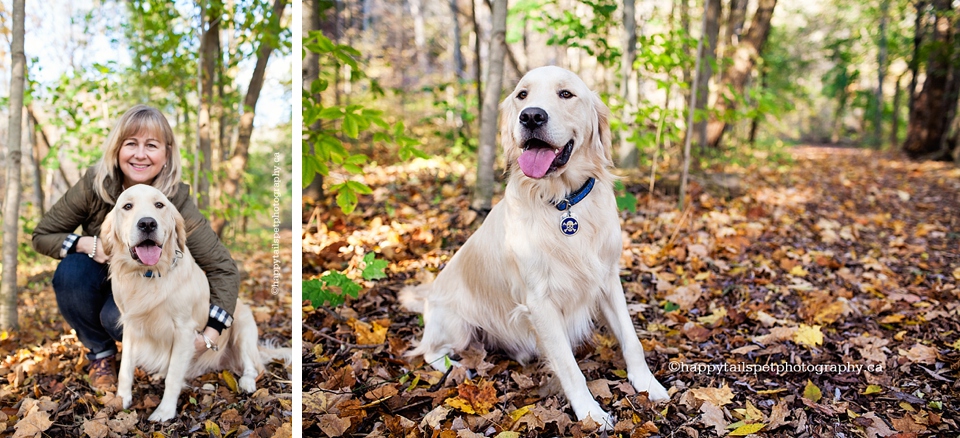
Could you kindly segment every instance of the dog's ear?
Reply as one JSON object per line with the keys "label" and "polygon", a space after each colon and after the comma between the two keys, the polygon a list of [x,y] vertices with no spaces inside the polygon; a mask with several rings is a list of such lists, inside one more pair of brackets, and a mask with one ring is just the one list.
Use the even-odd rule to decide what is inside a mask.
{"label": "dog's ear", "polygon": [[186,240],[187,236],[186,234],[184,220],[180,214],[174,214],[176,226],[176,238],[178,247],[180,251],[186,251]]}
{"label": "dog's ear", "polygon": [[518,116],[516,105],[513,101],[514,92],[511,92],[501,103],[499,107],[500,117],[499,123],[500,133],[500,141],[502,145],[505,161],[505,170],[508,171],[515,165],[520,155],[521,151],[515,140],[513,133]]}
{"label": "dog's ear", "polygon": [[111,210],[106,216],[101,226],[99,236],[101,249],[108,257],[112,255],[114,248],[113,248],[116,240],[114,230],[115,210]]}
{"label": "dog's ear", "polygon": [[591,93],[593,97],[593,106],[596,117],[596,124],[593,135],[593,146],[599,150],[609,163],[612,163],[612,153],[611,132],[609,119],[611,115],[610,111],[599,96],[595,93]]}

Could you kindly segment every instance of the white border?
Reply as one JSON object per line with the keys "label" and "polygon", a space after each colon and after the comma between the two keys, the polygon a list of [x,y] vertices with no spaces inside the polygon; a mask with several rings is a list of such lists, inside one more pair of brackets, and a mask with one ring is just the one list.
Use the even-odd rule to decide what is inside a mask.
{"label": "white border", "polygon": [[302,389],[303,383],[302,360],[302,202],[302,149],[302,40],[302,1],[293,0],[293,18],[291,25],[293,42],[292,47],[292,123],[291,149],[292,153],[292,227],[292,270],[292,343],[293,359],[292,386],[292,435],[298,437],[303,435],[302,420]]}

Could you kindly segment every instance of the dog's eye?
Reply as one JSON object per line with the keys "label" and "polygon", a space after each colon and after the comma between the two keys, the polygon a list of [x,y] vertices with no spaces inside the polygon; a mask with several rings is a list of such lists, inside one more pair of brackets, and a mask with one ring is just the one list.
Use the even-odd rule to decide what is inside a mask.
{"label": "dog's eye", "polygon": [[133,206],[132,207],[132,203],[127,203],[122,206],[123,211],[124,210],[131,210]]}
{"label": "dog's eye", "polygon": [[525,91],[519,91],[516,96],[518,100],[523,100],[527,97],[528,93]]}
{"label": "dog's eye", "polygon": [[575,96],[568,90],[560,90],[558,94],[563,99],[569,99]]}
{"label": "dog's eye", "polygon": [[155,203],[155,207],[159,209],[162,209],[164,206],[164,204],[160,202],[156,202],[158,203]]}

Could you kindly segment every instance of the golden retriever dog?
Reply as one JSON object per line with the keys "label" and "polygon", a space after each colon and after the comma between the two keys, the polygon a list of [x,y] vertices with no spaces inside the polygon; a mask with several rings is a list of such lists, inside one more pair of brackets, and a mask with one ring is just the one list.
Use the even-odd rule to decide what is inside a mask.
{"label": "golden retriever dog", "polygon": [[611,172],[609,110],[576,74],[552,65],[529,71],[501,105],[501,140],[508,165],[509,178],[503,198],[432,283],[406,288],[398,295],[406,309],[422,313],[425,325],[421,342],[410,354],[420,355],[435,368],[445,370],[446,356],[466,348],[479,335],[487,345],[503,349],[522,363],[541,355],[561,384],[564,393],[579,421],[589,417],[603,428],[613,427],[613,420],[592,397],[574,354],[574,348],[591,337],[594,317],[599,313],[619,342],[625,358],[629,380],[638,391],[646,391],[651,400],[668,400],[669,394],[650,372],[627,307],[619,276],[622,237]]}
{"label": "golden retriever dog", "polygon": [[187,380],[208,372],[228,369],[241,376],[238,383],[243,392],[256,391],[256,379],[266,363],[274,359],[283,359],[290,363],[291,352],[289,348],[266,348],[258,345],[258,330],[250,308],[241,302],[237,302],[233,325],[222,332],[218,351],[210,349],[196,356],[194,340],[207,323],[210,300],[209,284],[204,273],[194,260],[187,246],[184,222],[176,207],[158,190],[148,185],[134,185],[120,195],[113,210],[106,217],[100,234],[104,248],[110,256],[109,272],[115,300],[121,314],[123,352],[119,370],[118,393],[126,409],[131,405],[134,370],[137,365],[149,373],[165,375],[165,387],[161,402],[149,417],[149,421],[166,421],[176,416],[178,396]]}

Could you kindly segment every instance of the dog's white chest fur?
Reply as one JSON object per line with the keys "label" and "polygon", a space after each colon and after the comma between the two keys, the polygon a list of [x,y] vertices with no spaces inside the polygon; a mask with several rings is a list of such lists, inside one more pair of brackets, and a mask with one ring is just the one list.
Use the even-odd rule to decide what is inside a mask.
{"label": "dog's white chest fur", "polygon": [[[203,278],[204,274],[196,264],[188,251],[184,251],[182,258],[165,272],[154,269],[150,277],[145,277],[140,270],[125,274],[123,279],[115,277],[113,281],[122,283],[124,287],[115,289],[115,300],[121,312],[121,320],[125,335],[129,335],[132,341],[142,345],[151,345],[162,351],[168,351],[172,348],[176,334],[184,331],[196,332],[202,329],[206,322],[209,305],[209,285],[205,282],[189,282],[188,278]],[[139,349],[133,361],[147,372],[165,374],[168,368],[170,356],[166,354],[155,354],[153,349]]]}
{"label": "dog's white chest fur", "polygon": [[[561,309],[568,337],[573,347],[589,335],[605,279],[617,270],[621,245],[619,239],[619,222],[603,198],[613,195],[606,187],[598,187],[582,201],[570,209],[579,222],[579,231],[573,237],[561,233],[560,225],[563,214],[553,204],[545,203],[537,208],[524,207],[526,202],[508,194],[502,205],[511,219],[506,222],[503,238],[506,250],[518,268],[516,283],[525,285],[513,291],[513,297],[517,305],[526,307],[548,300]],[[532,353],[536,351],[536,344],[526,344],[523,349]]]}

